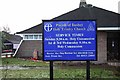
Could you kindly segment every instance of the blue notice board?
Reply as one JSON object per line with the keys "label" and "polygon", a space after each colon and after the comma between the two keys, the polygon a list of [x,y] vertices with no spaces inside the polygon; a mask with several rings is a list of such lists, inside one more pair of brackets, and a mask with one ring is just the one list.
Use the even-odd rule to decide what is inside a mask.
{"label": "blue notice board", "polygon": [[94,20],[82,20],[72,21],[74,20],[66,21],[54,21],[44,20],[43,23],[43,60],[46,61],[85,61],[87,60],[92,61],[96,61],[97,59],[97,30],[96,21]]}

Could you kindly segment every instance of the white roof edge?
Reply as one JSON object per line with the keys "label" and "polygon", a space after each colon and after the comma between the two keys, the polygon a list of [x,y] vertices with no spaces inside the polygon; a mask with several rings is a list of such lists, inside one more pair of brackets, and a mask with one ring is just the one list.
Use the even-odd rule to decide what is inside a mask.
{"label": "white roof edge", "polygon": [[23,39],[22,39],[19,44],[14,54],[13,53],[13,57],[16,55],[19,49],[19,48],[21,45],[23,41]]}
{"label": "white roof edge", "polygon": [[30,34],[34,35],[35,34],[35,35],[39,34],[43,34],[41,33],[25,33],[23,34],[15,34],[18,35]]}
{"label": "white roof edge", "polygon": [[98,28],[96,29],[98,30],[120,30],[120,27],[100,27]]}
{"label": "white roof edge", "polygon": [[18,35],[41,35],[43,33],[25,33],[23,34],[15,34]]}

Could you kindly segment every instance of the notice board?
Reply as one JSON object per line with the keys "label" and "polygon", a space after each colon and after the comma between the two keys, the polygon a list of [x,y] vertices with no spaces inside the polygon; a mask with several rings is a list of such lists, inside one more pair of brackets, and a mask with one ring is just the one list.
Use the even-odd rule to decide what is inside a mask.
{"label": "notice board", "polygon": [[43,52],[43,60],[46,61],[96,61],[97,59],[97,30],[96,21],[94,20],[43,20]]}

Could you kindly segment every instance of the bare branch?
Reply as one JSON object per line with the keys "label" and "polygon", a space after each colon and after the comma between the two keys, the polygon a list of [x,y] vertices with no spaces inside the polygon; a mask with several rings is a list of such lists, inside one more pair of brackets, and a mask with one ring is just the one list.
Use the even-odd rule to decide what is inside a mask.
{"label": "bare branch", "polygon": [[3,26],[3,31],[9,33],[11,32],[9,27],[7,26]]}

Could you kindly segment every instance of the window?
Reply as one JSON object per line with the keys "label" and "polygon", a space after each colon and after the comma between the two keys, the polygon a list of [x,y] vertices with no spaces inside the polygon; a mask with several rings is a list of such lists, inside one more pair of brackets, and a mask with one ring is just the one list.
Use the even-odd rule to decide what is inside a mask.
{"label": "window", "polygon": [[24,39],[28,39],[28,35],[26,35],[25,34]]}
{"label": "window", "polygon": [[34,35],[30,34],[32,35],[27,34],[29,35],[24,35],[24,40],[42,40],[42,35],[40,34],[36,34]]}
{"label": "window", "polygon": [[37,36],[40,37],[38,38],[42,40],[42,35]]}
{"label": "window", "polygon": [[34,39],[38,39],[38,35],[34,35]]}
{"label": "window", "polygon": [[33,39],[33,35],[28,35],[28,39]]}

